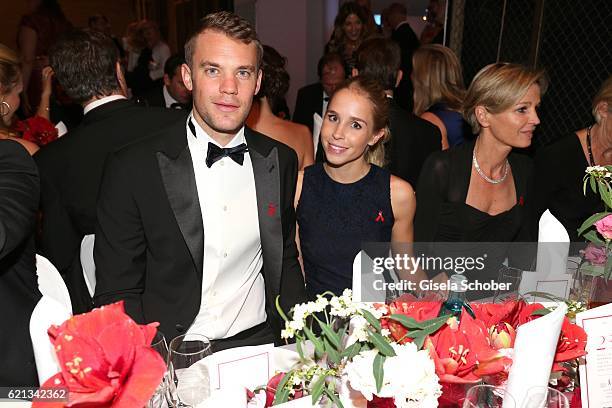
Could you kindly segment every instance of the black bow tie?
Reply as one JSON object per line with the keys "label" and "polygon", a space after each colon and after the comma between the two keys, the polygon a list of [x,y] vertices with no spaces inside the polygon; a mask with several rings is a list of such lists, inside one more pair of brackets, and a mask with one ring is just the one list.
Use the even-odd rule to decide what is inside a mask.
{"label": "black bow tie", "polygon": [[172,103],[170,106],[171,109],[177,109],[181,110],[184,109],[188,109],[188,107],[186,104],[178,103],[180,102],[174,102],[176,103]]}
{"label": "black bow tie", "polygon": [[206,164],[209,169],[216,161],[217,161],[227,156],[240,165],[242,165],[244,160],[244,153],[248,152],[248,146],[244,143],[239,145],[231,148],[222,148],[210,142],[209,141],[207,151]]}

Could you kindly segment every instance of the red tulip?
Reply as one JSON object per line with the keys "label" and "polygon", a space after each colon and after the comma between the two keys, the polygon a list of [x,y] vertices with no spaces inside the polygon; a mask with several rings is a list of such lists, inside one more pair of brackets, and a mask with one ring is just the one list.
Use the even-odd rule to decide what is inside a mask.
{"label": "red tulip", "polygon": [[62,371],[46,381],[43,387],[66,387],[69,391],[69,403],[44,403],[34,402],[33,407],[82,407],[89,406],[123,408],[141,407],[145,405],[160,383],[166,368],[165,363],[158,353],[149,347],[156,332],[157,323],[138,325],[124,312],[123,302],[118,302],[69,319],[60,326],[52,326],[49,330],[49,335],[54,346]]}

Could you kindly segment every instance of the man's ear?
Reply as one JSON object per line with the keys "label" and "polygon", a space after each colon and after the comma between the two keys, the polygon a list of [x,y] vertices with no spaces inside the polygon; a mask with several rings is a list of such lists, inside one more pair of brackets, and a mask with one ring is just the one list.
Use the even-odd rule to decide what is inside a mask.
{"label": "man's ear", "polygon": [[476,106],[474,111],[475,113],[476,119],[482,128],[486,128],[490,126],[490,112],[483,106],[480,105]]}
{"label": "man's ear", "polygon": [[169,74],[164,74],[163,78],[163,82],[166,87],[169,87],[171,84],[171,78],[167,75]]}
{"label": "man's ear", "polygon": [[116,64],[116,76],[121,92],[123,96],[128,97],[128,89],[122,67],[119,61],[117,61]]}
{"label": "man's ear", "polygon": [[186,64],[182,64],[181,67],[181,75],[183,82],[185,86],[189,91],[193,91],[193,87],[191,70],[189,66]]}
{"label": "man's ear", "polygon": [[263,71],[262,69],[258,69],[258,74],[256,86],[254,93],[254,95],[257,95],[260,89],[261,83],[263,76]]}
{"label": "man's ear", "polygon": [[351,77],[356,77],[359,75],[359,71],[356,68],[352,68],[351,75]]}
{"label": "man's ear", "polygon": [[395,89],[396,88],[397,88],[403,77],[403,71],[400,69],[398,69],[396,75]]}

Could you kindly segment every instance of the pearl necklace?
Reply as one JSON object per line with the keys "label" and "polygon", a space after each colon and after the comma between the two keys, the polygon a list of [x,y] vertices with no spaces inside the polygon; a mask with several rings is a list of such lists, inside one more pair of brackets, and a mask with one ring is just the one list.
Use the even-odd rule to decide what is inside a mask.
{"label": "pearl necklace", "polygon": [[472,162],[477,173],[481,177],[486,181],[492,184],[499,184],[503,182],[507,178],[509,167],[509,163],[506,157],[504,165],[504,172],[500,179],[493,179],[487,176],[481,169],[476,158],[475,150],[474,148]]}

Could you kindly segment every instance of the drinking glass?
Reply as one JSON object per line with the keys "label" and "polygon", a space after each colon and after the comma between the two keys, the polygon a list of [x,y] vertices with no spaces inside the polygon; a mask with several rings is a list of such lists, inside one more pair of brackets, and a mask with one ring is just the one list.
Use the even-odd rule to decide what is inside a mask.
{"label": "drinking glass", "polygon": [[564,394],[557,390],[549,387],[542,386],[540,387],[533,387],[528,390],[527,395],[522,406],[524,408],[570,408],[570,402]]}
{"label": "drinking glass", "polygon": [[504,389],[490,385],[477,385],[470,388],[467,392],[462,408],[516,408],[516,404],[514,399],[510,394],[506,393]]}
{"label": "drinking glass", "polygon": [[516,300],[519,296],[519,288],[523,271],[520,269],[504,266],[499,270],[497,282],[500,284],[505,284],[508,289],[502,290],[496,290],[493,301],[496,303],[500,303],[509,300],[514,299]]}
{"label": "drinking glass", "polygon": [[204,407],[210,396],[210,386],[209,373],[205,364],[199,361],[212,354],[211,348],[211,344],[208,338],[199,334],[187,334],[176,337],[170,342],[169,349],[169,374],[170,378],[169,385],[169,402],[171,407]]}
{"label": "drinking glass", "polygon": [[[161,382],[155,391],[153,395],[147,404],[145,408],[162,408],[166,407],[166,396],[168,380],[168,374],[166,370]],[[168,364],[168,348],[164,334],[158,330],[151,344],[151,348],[160,354],[166,365]]]}

